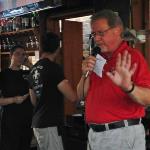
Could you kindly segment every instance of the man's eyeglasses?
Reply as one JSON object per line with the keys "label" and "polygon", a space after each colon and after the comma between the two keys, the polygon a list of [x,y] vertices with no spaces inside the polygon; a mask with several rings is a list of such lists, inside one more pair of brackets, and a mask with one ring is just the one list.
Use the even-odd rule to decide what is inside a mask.
{"label": "man's eyeglasses", "polygon": [[97,35],[103,37],[105,34],[107,32],[111,29],[113,28],[111,27],[103,31],[92,32],[91,35],[91,37],[95,37]]}

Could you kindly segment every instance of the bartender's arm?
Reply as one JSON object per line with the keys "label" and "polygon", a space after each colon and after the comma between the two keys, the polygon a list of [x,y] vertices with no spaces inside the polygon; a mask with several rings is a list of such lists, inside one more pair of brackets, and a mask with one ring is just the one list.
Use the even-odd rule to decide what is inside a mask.
{"label": "bartender's arm", "polygon": [[26,101],[26,98],[30,95],[28,94],[24,94],[26,95],[20,96],[9,97],[7,98],[1,97],[0,100],[0,105],[3,106],[15,103],[16,104],[21,104],[25,99]]}
{"label": "bartender's arm", "polygon": [[29,92],[31,100],[32,105],[35,106],[36,104],[36,95],[33,89],[29,89]]}
{"label": "bartender's arm", "polygon": [[73,88],[68,80],[65,79],[61,81],[57,86],[58,90],[69,100],[72,102],[77,102],[79,99],[76,92]]}

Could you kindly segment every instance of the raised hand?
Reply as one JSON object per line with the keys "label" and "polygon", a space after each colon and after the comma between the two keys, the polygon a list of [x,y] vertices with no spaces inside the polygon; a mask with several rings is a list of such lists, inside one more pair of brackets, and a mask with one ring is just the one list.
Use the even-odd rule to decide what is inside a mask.
{"label": "raised hand", "polygon": [[118,86],[122,88],[123,90],[127,91],[132,88],[132,76],[134,73],[137,67],[137,65],[135,62],[132,66],[131,63],[131,55],[127,52],[129,51],[125,51],[122,56],[120,53],[119,53],[117,57],[116,64],[114,71],[110,72],[107,72],[107,76]]}

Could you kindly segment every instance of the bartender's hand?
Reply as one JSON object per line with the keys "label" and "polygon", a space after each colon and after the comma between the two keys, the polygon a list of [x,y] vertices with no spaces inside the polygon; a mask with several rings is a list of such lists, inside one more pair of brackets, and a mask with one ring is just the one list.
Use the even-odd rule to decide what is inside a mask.
{"label": "bartender's hand", "polygon": [[90,56],[88,57],[83,61],[82,66],[82,74],[84,75],[89,71],[90,74],[93,70],[96,62],[96,58],[94,56]]}
{"label": "bartender's hand", "polygon": [[29,95],[28,93],[22,96],[15,96],[14,99],[14,103],[19,104],[20,104],[26,100]]}
{"label": "bartender's hand", "polygon": [[136,63],[132,65],[131,64],[131,55],[127,52],[129,51],[126,51],[122,54],[124,55],[118,54],[118,56],[116,61],[116,65],[114,71],[108,72],[107,71],[107,76],[117,85],[123,89],[125,91],[127,91],[131,89],[132,87],[132,79],[131,79],[137,67],[137,64]]}

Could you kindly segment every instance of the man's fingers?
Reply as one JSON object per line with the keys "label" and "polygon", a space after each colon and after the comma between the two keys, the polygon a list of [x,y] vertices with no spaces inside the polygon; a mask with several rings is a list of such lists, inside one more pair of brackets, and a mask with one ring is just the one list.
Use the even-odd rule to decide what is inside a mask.
{"label": "man's fingers", "polygon": [[82,71],[85,71],[83,72],[88,71],[92,71],[94,68],[96,62],[96,58],[92,56],[87,57],[89,58],[85,58],[87,59],[83,61],[82,66]]}
{"label": "man's fingers", "polygon": [[117,57],[116,64],[116,68],[119,68],[121,65],[121,54],[119,53]]}
{"label": "man's fingers", "polygon": [[134,63],[130,70],[130,74],[133,75],[137,68],[137,63]]}
{"label": "man's fingers", "polygon": [[128,53],[126,61],[126,66],[125,66],[128,70],[131,66],[131,54]]}
{"label": "man's fingers", "polygon": [[125,51],[122,56],[121,62],[121,66],[124,67],[127,63],[127,61],[128,51]]}
{"label": "man's fingers", "polygon": [[110,72],[106,72],[106,74],[113,82],[114,78],[114,74]]}

